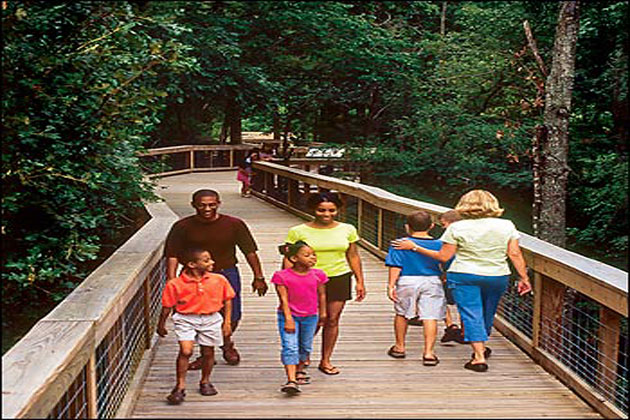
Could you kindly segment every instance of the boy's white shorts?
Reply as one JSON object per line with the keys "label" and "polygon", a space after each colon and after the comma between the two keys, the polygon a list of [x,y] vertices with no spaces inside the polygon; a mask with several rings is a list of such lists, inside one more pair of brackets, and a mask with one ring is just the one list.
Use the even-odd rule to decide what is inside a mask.
{"label": "boy's white shorts", "polygon": [[399,301],[394,304],[396,314],[403,316],[408,319],[413,318],[417,316],[421,319],[433,319],[440,320],[445,318],[446,312],[446,300],[441,280],[438,276],[402,276],[398,279],[395,290]]}
{"label": "boy's white shorts", "polygon": [[218,312],[209,315],[193,314],[184,314],[176,312],[171,316],[174,324],[174,329],[179,341],[194,341],[200,345],[205,346],[219,346],[223,345],[222,325],[223,319],[222,315]]}

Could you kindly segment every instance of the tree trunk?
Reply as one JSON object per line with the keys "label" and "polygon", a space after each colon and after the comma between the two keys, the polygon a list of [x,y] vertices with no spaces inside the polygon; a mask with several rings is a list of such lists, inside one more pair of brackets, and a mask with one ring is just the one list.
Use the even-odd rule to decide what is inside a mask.
{"label": "tree trunk", "polygon": [[229,117],[227,107],[226,107],[220,133],[219,136],[219,140],[220,144],[225,144],[228,136],[229,130]]}
{"label": "tree trunk", "polygon": [[442,37],[445,36],[446,30],[446,17],[447,1],[443,1],[442,3],[442,7],[440,25],[440,33]]}
{"label": "tree trunk", "polygon": [[556,31],[551,70],[546,82],[546,88],[544,118],[544,125],[547,133],[546,140],[542,145],[541,180],[540,238],[559,246],[564,246],[566,242],[565,228],[566,224],[566,189],[569,170],[568,163],[568,128],[575,68],[575,56],[578,28],[578,1],[563,1],[561,5]]}
{"label": "tree trunk", "polygon": [[277,111],[274,111],[273,116],[273,139],[277,141],[281,139],[281,134],[280,130],[281,130],[280,126],[281,125],[280,118],[280,117]]}

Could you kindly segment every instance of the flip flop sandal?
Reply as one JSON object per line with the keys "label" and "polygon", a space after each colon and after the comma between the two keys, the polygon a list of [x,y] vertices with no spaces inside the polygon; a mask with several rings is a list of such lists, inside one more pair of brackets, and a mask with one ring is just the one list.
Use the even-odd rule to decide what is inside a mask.
{"label": "flip flop sandal", "polygon": [[439,358],[438,360],[437,356],[434,358],[427,358],[423,356],[422,359],[423,365],[426,366],[436,366],[439,362]]}
{"label": "flip flop sandal", "polygon": [[325,368],[320,365],[319,364],[318,368],[321,372],[327,375],[338,375],[340,372],[337,368],[333,366],[334,367]]}
{"label": "flip flop sandal", "polygon": [[394,350],[395,346],[395,345],[391,347],[390,348],[387,353],[389,356],[394,358],[401,359],[406,357],[406,354],[403,352],[401,352]]}
{"label": "flip flop sandal", "polygon": [[297,383],[300,385],[303,385],[310,384],[310,378],[305,371],[297,371],[296,374]]}
{"label": "flip flop sandal", "polygon": [[301,391],[296,381],[286,381],[288,382],[281,387],[281,391],[288,394],[289,395],[294,395],[300,392],[302,392]]}
{"label": "flip flop sandal", "polygon": [[488,365],[485,363],[472,364],[472,360],[463,365],[465,369],[468,369],[477,372],[484,372],[488,370]]}

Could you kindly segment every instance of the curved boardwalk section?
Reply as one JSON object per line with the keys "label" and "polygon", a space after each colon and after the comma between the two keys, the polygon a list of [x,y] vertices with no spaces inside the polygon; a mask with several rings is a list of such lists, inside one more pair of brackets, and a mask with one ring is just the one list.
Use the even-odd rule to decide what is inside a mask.
{"label": "curved boardwalk section", "polygon": [[[251,271],[239,254],[243,285],[244,316],[234,338],[243,359],[238,366],[226,366],[217,349],[217,363],[211,379],[220,393],[214,397],[203,397],[198,392],[199,371],[188,372],[186,401],[181,406],[168,406],[165,399],[175,382],[176,339],[170,323],[168,337],[159,338],[155,355],[132,414],[136,418],[263,418],[267,417],[330,418],[439,418],[535,418],[544,417],[567,418],[601,417],[574,394],[501,335],[494,331],[488,345],[493,349],[489,372],[480,374],[462,369],[472,350],[466,345],[436,345],[436,351],[442,362],[436,367],[423,367],[420,361],[422,328],[413,326],[409,328],[407,358],[398,361],[387,356],[386,351],[393,343],[393,309],[386,296],[386,270],[382,261],[361,249],[368,296],[363,303],[350,302],[342,315],[339,340],[332,361],[343,372],[336,376],[327,376],[318,371],[320,337],[315,339],[310,375],[313,383],[302,387],[303,392],[295,397],[287,397],[278,390],[286,378],[279,359],[280,343],[276,327],[275,309],[278,301],[273,289],[263,298],[251,293]],[[180,217],[194,213],[189,203],[191,193],[198,188],[213,188],[221,192],[223,204],[220,211],[243,218],[249,225],[258,242],[265,275],[269,279],[281,262],[276,246],[284,240],[287,230],[302,220],[256,198],[240,198],[234,172],[215,172],[171,177],[160,180],[161,193],[171,207]]]}

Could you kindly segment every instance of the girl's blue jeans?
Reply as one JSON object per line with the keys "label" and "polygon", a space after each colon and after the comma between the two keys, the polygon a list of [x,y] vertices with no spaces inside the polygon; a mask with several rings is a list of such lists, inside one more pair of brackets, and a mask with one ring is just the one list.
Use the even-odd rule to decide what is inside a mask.
{"label": "girl's blue jeans", "polygon": [[318,315],[304,316],[293,316],[295,324],[295,333],[288,333],[284,330],[285,322],[285,318],[284,313],[278,311],[278,329],[280,334],[282,345],[281,358],[283,365],[296,365],[301,361],[306,361],[311,353],[313,344],[313,340],[318,321]]}
{"label": "girl's blue jeans", "polygon": [[471,342],[487,341],[490,335],[499,301],[507,289],[509,276],[485,276],[472,274],[449,272],[447,276],[447,286],[452,289],[452,293],[461,317],[464,328],[464,340]]}

